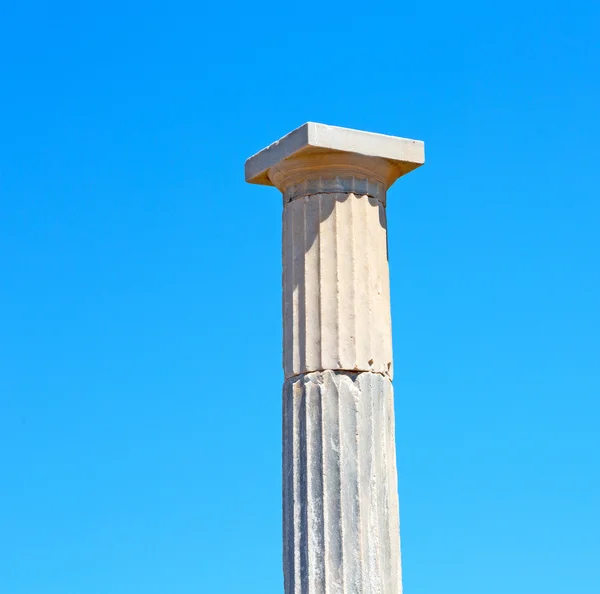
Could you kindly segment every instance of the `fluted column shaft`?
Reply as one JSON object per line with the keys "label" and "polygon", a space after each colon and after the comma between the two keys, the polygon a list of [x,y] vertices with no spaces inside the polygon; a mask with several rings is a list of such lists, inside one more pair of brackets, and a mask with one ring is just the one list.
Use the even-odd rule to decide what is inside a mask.
{"label": "fluted column shaft", "polygon": [[286,594],[402,594],[392,378],[393,374],[386,212],[386,191],[395,180],[424,163],[422,142],[311,123],[307,123],[247,160],[246,179],[251,183],[276,186],[283,193],[283,360],[285,376],[283,391],[283,519],[284,581]]}
{"label": "fluted column shaft", "polygon": [[389,281],[385,208],[382,201],[384,193],[374,196],[324,191],[329,186],[324,182],[319,193],[294,199],[285,205],[283,216],[283,288],[284,366],[286,377],[324,369],[372,371],[392,377],[392,356]]}
{"label": "fluted column shaft", "polygon": [[286,594],[399,594],[401,590],[399,523],[394,432],[391,326],[384,185],[353,177],[321,177],[287,188],[284,194],[283,233],[283,291],[284,357],[283,432],[284,570]]}
{"label": "fluted column shaft", "polygon": [[401,592],[400,546],[392,384],[388,378],[371,372],[353,373],[325,371],[305,374],[286,380],[283,393],[283,483],[284,573],[286,594],[397,594]]}

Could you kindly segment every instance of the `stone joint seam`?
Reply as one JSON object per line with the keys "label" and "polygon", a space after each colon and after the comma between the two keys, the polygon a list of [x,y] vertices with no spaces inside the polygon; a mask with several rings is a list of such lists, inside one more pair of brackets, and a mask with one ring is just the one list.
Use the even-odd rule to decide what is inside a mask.
{"label": "stone joint seam", "polygon": [[284,381],[293,380],[309,375],[313,374],[324,373],[328,371],[345,375],[353,375],[357,376],[361,374],[366,374],[379,375],[387,379],[393,384],[393,381],[388,374],[382,372],[367,370],[360,370],[338,369],[315,369],[310,371],[307,371],[284,377]]}

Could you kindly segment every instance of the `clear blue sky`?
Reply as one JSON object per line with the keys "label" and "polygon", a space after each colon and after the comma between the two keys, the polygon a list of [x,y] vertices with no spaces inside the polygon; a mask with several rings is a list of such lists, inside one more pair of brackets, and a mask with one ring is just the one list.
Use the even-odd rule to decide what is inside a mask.
{"label": "clear blue sky", "polygon": [[388,212],[396,377],[396,405],[405,587],[407,594],[597,594],[600,590],[600,86],[599,5],[595,2],[302,2],[227,3],[110,1],[90,3],[3,0],[0,13],[0,594],[281,594],[280,461],[281,395],[280,265],[281,201],[276,190],[244,184],[244,159],[307,120],[426,140],[427,165],[398,182],[390,192]]}

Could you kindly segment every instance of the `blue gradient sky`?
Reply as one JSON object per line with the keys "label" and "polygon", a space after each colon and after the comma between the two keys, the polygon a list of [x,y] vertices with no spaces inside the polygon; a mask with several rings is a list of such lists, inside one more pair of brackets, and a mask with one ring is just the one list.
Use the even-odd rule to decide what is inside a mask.
{"label": "blue gradient sky", "polygon": [[379,2],[229,3],[106,1],[99,4],[4,0],[0,9],[0,594],[282,594],[280,550],[280,389],[281,385],[280,274],[281,203],[276,190],[245,185],[242,168],[246,157],[308,120],[426,140],[427,165],[398,182],[390,193],[388,212],[396,377],[396,414],[406,594],[597,594],[600,590],[600,304],[600,87],[599,4],[594,2]]}

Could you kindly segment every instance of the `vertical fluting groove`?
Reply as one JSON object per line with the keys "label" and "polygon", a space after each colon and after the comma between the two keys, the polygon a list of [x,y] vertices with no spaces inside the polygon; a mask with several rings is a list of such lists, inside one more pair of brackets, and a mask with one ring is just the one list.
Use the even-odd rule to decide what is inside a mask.
{"label": "vertical fluting groove", "polygon": [[336,246],[335,229],[336,217],[335,196],[326,195],[318,199],[321,204],[320,225],[319,235],[321,243],[320,256],[320,277],[319,281],[321,349],[319,355],[320,369],[338,369],[338,361],[339,327],[337,323],[337,279],[338,257]]}
{"label": "vertical fluting groove", "polygon": [[343,594],[341,587],[341,575],[342,553],[340,510],[341,503],[340,492],[340,473],[339,426],[338,410],[339,388],[331,374],[325,374],[322,395],[324,402],[325,451],[324,480],[325,506],[324,512],[325,532],[325,565],[331,593]]}
{"label": "vertical fluting groove", "polygon": [[283,555],[284,577],[284,589],[286,593],[293,593],[295,589],[294,586],[294,575],[290,568],[291,561],[293,560],[293,548],[290,544],[290,537],[293,536],[293,471],[291,467],[291,463],[293,459],[293,447],[290,442],[293,432],[290,426],[292,422],[292,415],[290,409],[290,395],[293,389],[293,385],[284,384],[282,403],[282,449],[283,453],[282,460],[282,487],[283,503],[282,507],[283,523]]}
{"label": "vertical fluting groove", "polygon": [[326,278],[327,270],[324,260],[327,252],[327,238],[322,230],[325,224],[323,216],[323,200],[318,199],[314,201],[317,203],[318,221],[318,227],[317,227],[319,246],[318,261],[317,259],[319,275],[318,279],[319,283],[318,292],[318,309],[319,329],[320,343],[317,345],[318,351],[315,355],[315,359],[322,370],[324,365],[323,356],[323,351],[326,341],[326,332],[323,326],[323,320],[326,319],[326,312],[324,308],[324,279]]}
{"label": "vertical fluting groove", "polygon": [[290,229],[290,246],[292,265],[291,271],[292,283],[292,316],[290,320],[290,336],[295,336],[298,340],[293,340],[291,345],[292,355],[292,363],[294,368],[300,368],[299,351],[305,347],[302,342],[303,337],[298,326],[298,320],[300,315],[299,296],[300,286],[299,288],[298,273],[297,238],[298,232],[297,215],[298,209],[293,207],[290,211],[291,224]]}
{"label": "vertical fluting groove", "polygon": [[354,262],[353,289],[353,304],[355,324],[354,335],[364,337],[362,341],[355,340],[356,362],[367,360],[368,364],[370,347],[368,322],[369,318],[368,297],[364,281],[365,269],[368,265],[368,259],[361,258],[359,254],[366,253],[364,242],[364,225],[363,232],[359,232],[358,227],[363,221],[363,206],[367,201],[358,197],[353,203],[355,212],[352,217],[351,225],[352,241],[352,257]]}
{"label": "vertical fluting groove", "polygon": [[345,570],[347,566],[347,561],[345,555],[344,543],[347,537],[345,529],[344,498],[345,490],[343,480],[343,474],[347,459],[347,454],[344,447],[343,440],[344,399],[345,395],[344,384],[340,382],[337,392],[337,399],[336,403],[337,411],[337,416],[335,420],[337,427],[337,442],[338,448],[337,455],[339,462],[338,466],[339,470],[339,485],[336,491],[336,495],[339,499],[339,515],[337,519],[338,525],[340,567],[339,568],[340,594],[345,594]]}
{"label": "vertical fluting groove", "polygon": [[358,450],[359,484],[360,512],[360,532],[361,546],[360,557],[362,572],[362,579],[366,589],[360,594],[371,594],[369,590],[370,578],[370,558],[369,554],[371,541],[370,534],[370,505],[372,453],[370,448],[371,436],[371,429],[369,409],[371,401],[366,395],[366,390],[359,388],[357,439],[361,439],[361,446]]}
{"label": "vertical fluting groove", "polygon": [[320,213],[319,201],[308,198],[301,200],[304,224],[303,251],[305,260],[304,271],[304,292],[306,316],[304,320],[305,332],[305,345],[304,352],[305,368],[320,368],[320,350],[321,338],[320,315],[320,264],[320,235],[319,230],[320,222],[319,211]]}
{"label": "vertical fluting groove", "polygon": [[290,407],[292,414],[289,423],[291,426],[292,448],[292,455],[291,464],[293,476],[293,505],[292,522],[293,556],[288,566],[292,572],[293,594],[301,594],[300,585],[301,585],[300,562],[301,557],[299,528],[300,524],[300,511],[303,504],[298,479],[299,469],[299,442],[300,436],[298,428],[298,421],[299,417],[297,409],[297,385],[292,385],[290,391]]}
{"label": "vertical fluting groove", "polygon": [[[370,351],[373,344],[373,324],[368,323],[373,314],[373,297],[371,285],[371,273],[372,267],[369,261],[365,263],[365,281],[366,305],[368,313],[367,327],[365,331],[365,339],[367,351]],[[363,225],[365,240],[365,253],[372,254],[372,249],[370,243],[370,231],[368,227],[368,211],[370,204],[368,198],[364,200],[365,219]]]}
{"label": "vertical fluting groove", "polygon": [[335,266],[335,326],[337,330],[337,359],[332,365],[325,367],[328,369],[344,369],[345,367],[342,362],[342,355],[341,348],[343,328],[340,318],[340,287],[341,257],[339,242],[340,244],[340,234],[339,221],[341,210],[338,206],[338,200],[334,196],[333,201],[334,208],[333,214],[335,257],[336,257]]}
{"label": "vertical fluting groove", "polygon": [[388,460],[388,446],[389,440],[386,429],[386,410],[385,399],[382,391],[377,396],[376,403],[379,431],[378,433],[380,441],[378,451],[379,451],[381,467],[379,475],[385,479],[378,482],[379,527],[381,542],[381,555],[382,575],[386,576],[389,582],[392,572],[390,548],[389,499],[388,501],[389,487]]}
{"label": "vertical fluting groove", "polygon": [[321,560],[321,566],[323,573],[323,584],[324,588],[323,592],[327,594],[329,581],[328,577],[326,560],[327,554],[326,528],[325,521],[325,508],[326,504],[325,495],[325,451],[326,447],[325,438],[325,419],[323,402],[324,398],[323,390],[324,391],[322,378],[319,382],[319,398],[321,406],[320,432],[321,442],[321,467],[320,469],[322,477],[321,488],[321,517],[319,518],[321,521],[322,541]]}
{"label": "vertical fluting groove", "polygon": [[380,537],[378,517],[379,508],[378,503],[378,479],[381,475],[378,468],[379,454],[377,447],[377,441],[378,432],[376,428],[375,408],[376,404],[376,397],[373,393],[372,377],[370,376],[364,380],[369,382],[370,408],[370,441],[369,445],[371,449],[373,463],[371,468],[370,485],[370,534],[372,537],[372,548],[369,553],[371,578],[371,587],[374,593],[382,594],[381,582],[380,551]]}
{"label": "vertical fluting groove", "polygon": [[349,339],[349,345],[351,345],[351,360],[353,364],[352,370],[359,367],[357,349],[357,324],[356,320],[357,316],[356,308],[357,310],[356,279],[356,264],[358,255],[356,252],[356,238],[354,234],[354,211],[361,200],[353,194],[348,197],[349,205],[348,212],[349,216],[348,227],[347,231],[350,238],[349,245],[350,243],[350,280],[348,284],[348,290],[351,302],[349,309],[349,314],[351,321],[349,325],[350,334]]}
{"label": "vertical fluting groove", "polygon": [[347,377],[342,381],[346,388],[340,391],[340,457],[342,461],[341,467],[342,523],[341,527],[343,540],[343,572],[344,594],[360,594],[362,583],[360,561],[360,522],[358,460],[358,402],[361,394],[355,383]]}
{"label": "vertical fluting groove", "polygon": [[[384,244],[380,252],[380,257],[382,261],[381,265],[383,270],[382,280],[383,284],[382,290],[384,302],[390,304],[390,279],[388,253],[387,215],[386,208],[380,204],[378,206],[380,214],[380,220],[386,231],[383,238]],[[391,356],[393,349],[391,332],[383,332],[384,346],[384,351],[390,354],[390,359],[386,362],[387,368],[385,372],[389,377],[393,377],[393,362]],[[385,311],[386,318],[384,322],[384,326],[391,329],[392,320],[391,315],[391,307],[386,307],[381,311]]]}
{"label": "vertical fluting groove", "polygon": [[[321,236],[320,231],[322,212],[320,200],[316,201],[317,213],[314,230],[315,240],[314,240],[316,252],[315,262],[317,283],[320,284],[321,280]],[[316,325],[316,329],[318,332],[318,340],[315,340],[314,350],[315,354],[314,360],[318,366],[321,362],[321,357],[320,348],[322,340],[321,315],[321,289],[319,285],[317,289],[316,294],[315,305],[313,309],[314,313],[318,320]],[[318,356],[315,355],[319,352]]]}
{"label": "vertical fluting groove", "polygon": [[338,330],[337,359],[331,369],[346,369],[346,330],[347,326],[342,321],[342,313],[341,309],[344,304],[342,301],[343,290],[341,285],[345,275],[346,259],[340,248],[344,243],[344,239],[341,235],[345,232],[345,227],[342,220],[345,214],[344,203],[348,198],[347,194],[342,196],[334,198],[334,211],[335,213],[334,230],[336,261],[336,289],[335,293],[336,307],[336,313],[335,324]]}
{"label": "vertical fluting groove", "polygon": [[301,525],[301,516],[303,504],[300,478],[303,470],[300,464],[300,420],[299,405],[300,399],[297,393],[299,390],[294,389],[293,398],[294,420],[293,418],[294,452],[293,460],[294,462],[294,541],[295,545],[294,556],[294,570],[295,594],[304,594],[302,591],[302,568],[301,561],[302,557],[301,546],[302,542]]}
{"label": "vertical fluting groove", "polygon": [[285,208],[282,218],[282,257],[283,261],[282,278],[282,303],[283,325],[284,340],[283,357],[283,366],[285,370],[294,368],[293,355],[294,345],[290,330],[294,314],[293,301],[294,290],[293,281],[293,260],[291,257],[292,251],[293,237],[290,224],[290,220],[292,216],[292,211]]}
{"label": "vertical fluting groove", "polygon": [[322,424],[322,399],[318,385],[310,381],[306,384],[307,412],[307,447],[308,457],[306,470],[308,491],[306,505],[308,512],[308,563],[307,570],[309,578],[309,594],[325,594],[325,573],[323,566],[324,529],[323,516],[323,491]]}
{"label": "vertical fluting groove", "polygon": [[297,346],[298,350],[298,359],[300,368],[306,368],[307,321],[308,319],[306,305],[306,263],[306,203],[308,199],[304,199],[301,204],[299,221],[302,225],[298,225],[298,236],[300,240],[296,256],[299,264],[299,269],[297,277],[298,295],[298,315],[297,315],[299,339]]}
{"label": "vertical fluting groove", "polygon": [[309,594],[309,578],[308,549],[309,545],[308,536],[308,514],[309,512],[307,503],[308,499],[308,486],[307,482],[308,474],[307,470],[308,466],[307,446],[308,436],[307,425],[309,422],[307,417],[308,413],[308,409],[307,398],[309,394],[308,390],[303,390],[298,403],[299,410],[298,414],[299,420],[300,447],[299,452],[299,467],[298,480],[300,484],[301,501],[306,502],[301,506],[300,515],[300,556],[301,578],[301,590],[302,594]]}
{"label": "vertical fluting groove", "polygon": [[[339,330],[339,355],[338,368],[353,370],[358,367],[355,313],[355,306],[356,296],[354,290],[355,260],[354,245],[354,238],[352,232],[352,215],[359,198],[351,194],[337,198],[335,203],[336,219],[336,252],[338,256],[337,267],[337,310],[338,314],[337,323]],[[363,253],[362,258],[366,258]]]}
{"label": "vertical fluting groove", "polygon": [[[372,312],[377,308],[377,290],[373,281],[373,276],[377,274],[376,265],[370,261],[367,265],[367,292],[369,303],[369,311]],[[366,215],[364,224],[365,232],[365,239],[367,246],[367,253],[372,255],[373,258],[377,258],[375,251],[373,232],[370,223],[370,217]],[[369,324],[369,328],[367,333],[369,346],[377,344],[377,337],[374,335],[377,330],[375,324]],[[368,210],[372,206],[371,202],[367,197],[365,208]]]}

